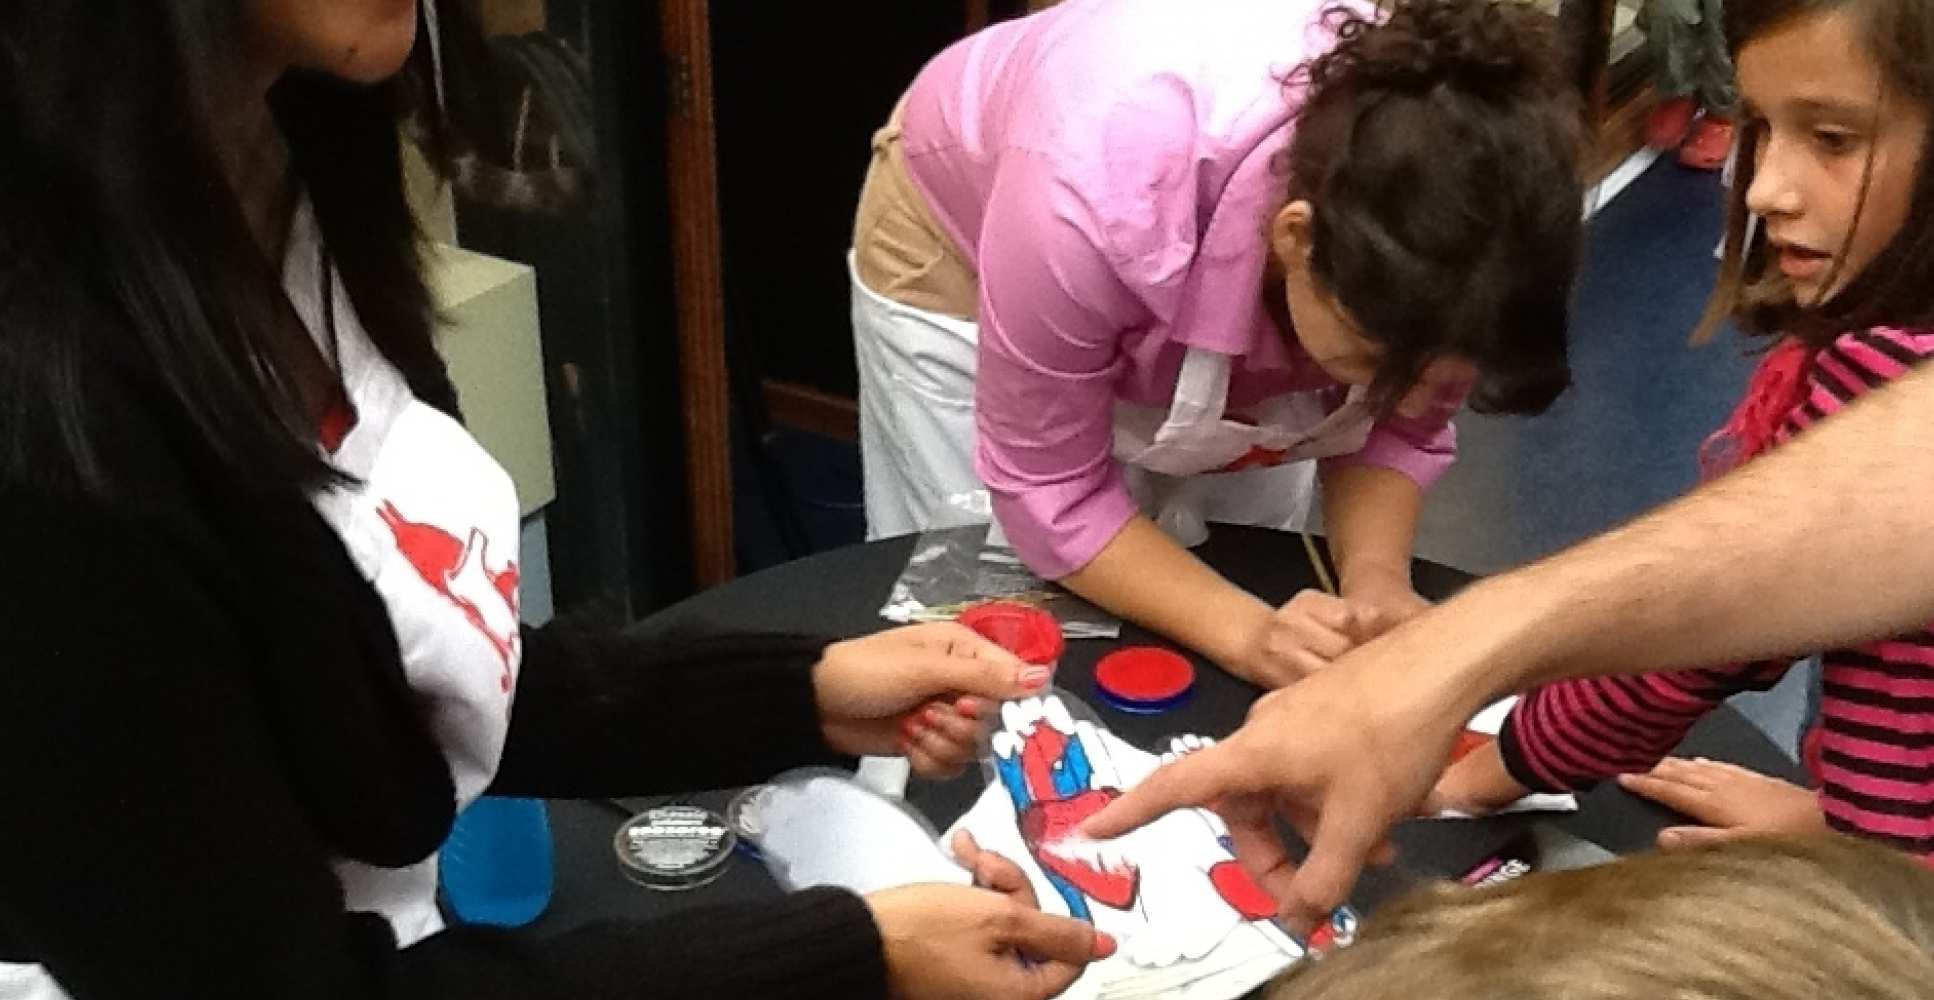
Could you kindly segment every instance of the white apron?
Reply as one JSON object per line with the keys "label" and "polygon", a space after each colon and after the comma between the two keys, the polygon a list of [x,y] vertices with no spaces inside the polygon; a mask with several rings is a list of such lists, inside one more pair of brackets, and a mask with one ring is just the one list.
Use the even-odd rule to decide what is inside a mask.
{"label": "white apron", "polygon": [[1314,495],[1315,468],[1311,460],[1354,453],[1364,446],[1375,419],[1362,387],[1351,387],[1341,405],[1328,413],[1318,392],[1298,392],[1270,398],[1238,415],[1228,413],[1228,389],[1234,357],[1199,348],[1188,348],[1169,410],[1116,403],[1113,454],[1128,469],[1127,482],[1143,510],[1180,543],[1191,548],[1206,539],[1208,521],[1296,530],[1302,527]]}
{"label": "white apron", "polygon": [[[1175,394],[1167,410],[1117,403],[1114,415],[1114,453],[1141,508],[1182,544],[1193,547],[1206,537],[1206,521],[1293,529],[1302,527],[1315,493],[1314,459],[1353,453],[1366,442],[1375,418],[1361,389],[1351,389],[1341,407],[1327,414],[1318,392],[1298,392],[1272,398],[1240,414],[1228,413],[1227,397],[1233,357],[1191,347],[1179,375]],[[859,373],[861,438],[868,538],[881,538],[960,523],[968,517],[947,499],[983,489],[973,469],[973,382],[977,364],[977,324],[906,306],[872,292],[852,274],[852,313]]]}
{"label": "white apron", "polygon": [[[341,538],[354,563],[383,599],[398,640],[404,670],[452,771],[458,810],[477,798],[494,776],[504,744],[521,653],[517,590],[520,511],[510,477],[456,421],[415,399],[401,374],[380,355],[356,317],[340,281],[331,274],[339,365],[356,420],[330,458],[359,484],[327,490],[312,498],[315,508]],[[435,903],[437,864],[435,855],[407,869],[383,869],[343,858],[334,864],[349,910],[381,914],[394,930],[399,948],[412,945],[444,927]],[[291,301],[326,353],[331,351],[321,300],[319,238],[306,202],[296,213],[284,275]],[[0,1000],[67,1000],[67,995],[40,965],[0,965]]]}
{"label": "white apron", "polygon": [[[381,356],[357,319],[339,279],[332,273],[339,367],[357,420],[331,456],[333,464],[359,482],[316,495],[314,507],[341,538],[359,570],[382,598],[397,636],[405,672],[451,769],[458,811],[478,797],[493,778],[503,749],[522,650],[518,611],[519,507],[511,478],[455,420],[415,399],[401,373]],[[400,947],[408,947],[444,927],[435,904],[437,869],[435,856],[406,869],[382,869],[346,859],[336,864],[350,910],[381,913],[393,927]],[[299,314],[320,339],[327,337],[323,303],[318,303],[319,271],[316,241],[307,207],[299,213],[285,280]]]}

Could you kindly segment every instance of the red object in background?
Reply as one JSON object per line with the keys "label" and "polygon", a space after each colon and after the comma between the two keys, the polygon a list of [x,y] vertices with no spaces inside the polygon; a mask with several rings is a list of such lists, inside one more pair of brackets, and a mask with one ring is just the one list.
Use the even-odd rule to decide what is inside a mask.
{"label": "red object in background", "polygon": [[970,607],[958,617],[959,623],[1006,649],[1027,663],[1038,665],[1055,665],[1066,648],[1059,624],[1052,615],[1036,607],[1015,602],[995,601]]}
{"label": "red object in background", "polygon": [[1458,737],[1451,754],[1452,762],[1460,761],[1472,753],[1495,740],[1493,736],[1467,729],[1462,731]]}
{"label": "red object in background", "polygon": [[1665,101],[1656,107],[1649,117],[1646,128],[1646,142],[1651,148],[1662,151],[1673,150],[1686,141],[1698,112],[1698,104],[1690,97],[1680,97]]}
{"label": "red object in background", "polygon": [[1679,145],[1692,133],[1692,120],[1698,117],[1698,102],[1686,97],[1676,97],[1652,109],[1652,116],[1646,119],[1646,144],[1662,153],[1668,149],[1679,149]]}
{"label": "red object in background", "polygon": [[1679,150],[1679,159],[1682,165],[1695,169],[1713,171],[1721,170],[1730,156],[1734,141],[1734,126],[1731,120],[1720,116],[1708,114],[1693,127],[1691,133]]}

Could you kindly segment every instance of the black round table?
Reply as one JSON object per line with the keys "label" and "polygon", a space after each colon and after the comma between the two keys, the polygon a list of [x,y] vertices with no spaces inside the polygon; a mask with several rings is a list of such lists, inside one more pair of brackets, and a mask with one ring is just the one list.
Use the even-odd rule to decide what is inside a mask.
{"label": "black round table", "polygon": [[[908,536],[830,551],[742,578],[666,609],[637,626],[645,632],[688,626],[788,632],[847,638],[892,626],[877,614],[912,550],[914,537]],[[1544,821],[1618,854],[1645,849],[1672,815],[1607,784],[1581,799],[1581,812],[1560,817],[1523,815],[1464,821],[1417,821],[1395,831],[1401,859],[1393,868],[1367,871],[1352,900],[1365,911],[1420,880],[1459,876],[1475,868]],[[720,881],[692,893],[670,894],[649,891],[625,881],[614,859],[610,841],[632,803],[557,801],[550,808],[557,855],[557,883],[552,905],[535,929],[540,932],[564,930],[594,919],[652,917],[704,902],[756,898],[779,892],[761,865],[741,857]],[[1122,644],[1171,644],[1126,623],[1119,641],[1073,640],[1060,664],[1056,684],[1094,707],[1117,734],[1146,748],[1177,732],[1224,736],[1239,726],[1260,691],[1195,657],[1199,677],[1189,702],[1161,716],[1136,716],[1113,711],[1093,695],[1092,666],[1100,656]],[[1318,583],[1298,535],[1275,531],[1218,525],[1197,554],[1234,582],[1275,605]],[[1680,750],[1799,780],[1796,764],[1732,709],[1720,709],[1694,730]],[[976,768],[951,783],[912,782],[907,798],[942,830],[967,809],[984,786]],[[1418,592],[1442,600],[1471,581],[1471,575],[1420,559],[1412,565]],[[680,797],[723,811],[730,789]]]}

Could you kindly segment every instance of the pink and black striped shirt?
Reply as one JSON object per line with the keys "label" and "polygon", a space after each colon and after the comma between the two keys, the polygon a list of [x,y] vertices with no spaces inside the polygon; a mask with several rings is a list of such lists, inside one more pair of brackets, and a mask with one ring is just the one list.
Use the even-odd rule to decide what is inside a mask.
{"label": "pink and black striped shirt", "polygon": [[[1927,630],[1823,654],[1822,711],[1807,754],[1828,823],[1836,829],[1889,843],[1934,861],[1934,625]],[[1540,791],[1574,791],[1619,773],[1647,770],[1672,751],[1701,717],[1734,693],[1771,688],[1791,666],[1791,662],[1760,662],[1726,667],[1563,682],[1530,692],[1515,708],[1499,736],[1506,767],[1520,783]],[[1805,382],[1771,440],[1775,448],[1870,390],[1901,376],[1934,354],[1934,331],[1877,329],[1843,336],[1807,359]],[[1835,484],[1831,488],[1860,488],[1859,484]]]}

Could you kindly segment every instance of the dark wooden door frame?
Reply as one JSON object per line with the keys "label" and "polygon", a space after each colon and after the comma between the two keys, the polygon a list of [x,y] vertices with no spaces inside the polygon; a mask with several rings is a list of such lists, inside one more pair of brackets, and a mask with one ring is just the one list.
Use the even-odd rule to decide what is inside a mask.
{"label": "dark wooden door frame", "polygon": [[1616,0],[1562,0],[1560,7],[1560,27],[1572,39],[1577,85],[1586,102],[1587,119],[1595,129],[1603,125],[1609,114],[1610,49],[1615,26]]}
{"label": "dark wooden door frame", "polygon": [[696,581],[701,588],[719,585],[735,576],[730,433],[730,381],[726,362],[723,269],[718,192],[717,137],[714,110],[708,0],[661,0],[661,14],[665,64],[670,75],[666,151],[686,461],[692,555]]}
{"label": "dark wooden door frame", "polygon": [[[735,576],[733,489],[731,470],[731,383],[726,350],[723,259],[709,0],[661,0],[662,43],[669,80],[666,160],[679,352],[691,553],[698,586],[715,586]],[[802,386],[768,380],[761,389],[778,420],[848,440],[858,437],[855,404]],[[967,0],[962,29],[976,30],[991,20],[991,0]]]}

